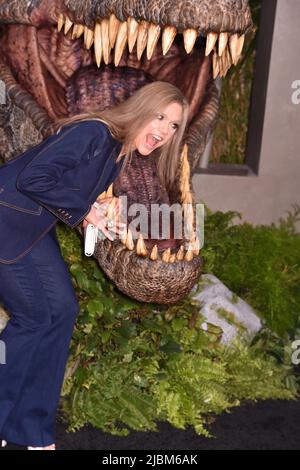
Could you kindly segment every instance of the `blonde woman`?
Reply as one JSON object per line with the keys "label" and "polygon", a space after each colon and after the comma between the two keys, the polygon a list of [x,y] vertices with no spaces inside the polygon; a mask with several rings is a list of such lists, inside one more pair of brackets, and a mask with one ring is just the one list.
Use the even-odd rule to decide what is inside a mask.
{"label": "blonde woman", "polygon": [[[156,150],[158,174],[167,189],[174,181],[180,146],[188,118],[188,102],[178,88],[166,82],[159,81],[145,85],[120,104],[100,112],[85,113],[58,120],[55,125],[55,132],[38,145],[28,150],[0,167],[0,302],[10,315],[10,320],[0,335],[0,339],[6,346],[6,363],[0,365],[0,436],[4,447],[8,441],[31,449],[55,450],[55,420],[69,349],[69,345],[79,306],[67,266],[63,259],[55,231],[56,223],[61,220],[72,228],[80,224],[94,223],[110,240],[113,233],[119,234],[122,228],[121,222],[110,228],[104,212],[111,199],[101,199],[100,211],[93,206],[97,198],[129,164],[133,151],[145,156]],[[115,208],[117,214],[120,209],[118,203]]]}

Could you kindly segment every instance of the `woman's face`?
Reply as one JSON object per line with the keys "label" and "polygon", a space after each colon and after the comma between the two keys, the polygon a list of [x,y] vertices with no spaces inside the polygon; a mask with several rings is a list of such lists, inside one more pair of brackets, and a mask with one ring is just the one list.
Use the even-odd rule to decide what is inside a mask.
{"label": "woman's face", "polygon": [[148,155],[155,149],[164,145],[170,140],[178,128],[182,117],[182,106],[176,102],[173,102],[157,113],[155,118],[142,129],[134,141],[135,147],[142,155]]}

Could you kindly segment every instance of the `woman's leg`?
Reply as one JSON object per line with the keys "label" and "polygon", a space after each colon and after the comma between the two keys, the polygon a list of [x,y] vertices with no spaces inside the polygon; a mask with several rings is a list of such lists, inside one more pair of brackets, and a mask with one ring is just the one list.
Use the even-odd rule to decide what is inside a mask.
{"label": "woman's leg", "polygon": [[69,351],[69,344],[79,307],[68,269],[61,254],[54,231],[44,236],[31,251],[18,262],[10,265],[0,264],[0,300],[11,316],[6,328],[0,335],[0,340],[6,344],[6,365],[0,365],[0,434],[3,439],[21,445],[46,446],[54,442],[55,415],[58,403]]}

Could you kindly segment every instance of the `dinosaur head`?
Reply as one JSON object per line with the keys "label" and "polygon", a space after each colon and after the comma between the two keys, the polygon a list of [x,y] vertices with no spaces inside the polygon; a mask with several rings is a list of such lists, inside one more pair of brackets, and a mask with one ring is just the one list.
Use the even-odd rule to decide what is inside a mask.
{"label": "dinosaur head", "polygon": [[[155,151],[144,159],[136,153],[127,172],[113,183],[113,195],[118,196],[127,195],[128,204],[141,203],[150,209],[153,202],[168,205],[194,202],[191,178],[208,140],[217,116],[219,99],[214,80],[217,76],[225,76],[230,67],[237,64],[242,52],[245,34],[254,27],[247,0],[62,0],[0,1],[0,79],[5,83],[9,99],[0,114],[1,125],[0,150],[7,159],[38,142],[52,131],[53,122],[58,118],[97,109],[102,110],[123,101],[145,84],[160,80],[170,82],[180,89],[189,102],[188,122],[182,145],[182,157],[178,164],[176,183],[166,191],[159,182],[156,169]],[[107,239],[99,242],[94,255],[103,269],[121,291],[138,300],[146,302],[173,303],[186,296],[200,276],[202,263],[197,244],[188,239],[174,237],[174,232],[166,239],[143,238],[111,241]],[[188,220],[193,224],[196,216],[192,210]]]}

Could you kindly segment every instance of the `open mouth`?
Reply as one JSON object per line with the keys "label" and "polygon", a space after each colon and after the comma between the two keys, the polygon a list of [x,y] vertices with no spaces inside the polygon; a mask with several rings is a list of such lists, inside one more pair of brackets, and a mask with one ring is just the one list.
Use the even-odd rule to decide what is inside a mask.
{"label": "open mouth", "polygon": [[[107,18],[96,21],[93,29],[81,24],[74,24],[67,15],[60,13],[57,19],[57,28],[52,24],[46,24],[36,16],[32,26],[20,24],[2,25],[2,56],[8,59],[11,71],[19,83],[23,85],[52,118],[85,110],[93,104],[100,106],[113,105],[116,99],[124,99],[144,82],[155,80],[168,81],[179,87],[189,101],[190,105],[189,123],[197,116],[206,92],[206,86],[209,80],[218,76],[224,77],[232,65],[236,65],[241,55],[244,42],[244,34],[221,32],[207,32],[205,36],[197,33],[195,29],[185,29],[180,34],[174,26],[161,27],[143,20],[138,23],[132,16],[121,22],[113,13]],[[110,74],[119,68],[122,76],[130,81],[126,87],[117,82],[118,96],[105,89],[105,84],[113,86]],[[105,99],[105,103],[100,103],[100,98]],[[118,79],[118,72],[115,77],[116,83]]]}
{"label": "open mouth", "polygon": [[[242,29],[217,32],[207,29],[201,33],[192,28],[177,28],[172,25],[161,25],[128,16],[125,21],[120,21],[114,14],[88,22],[75,22],[73,13],[54,13],[48,6],[33,12],[31,19],[23,24],[12,21],[0,24],[1,45],[0,76],[9,87],[17,86],[34,99],[26,107],[26,113],[39,130],[45,117],[45,111],[52,121],[59,117],[90,111],[101,110],[123,101],[143,85],[158,80],[170,82],[181,90],[190,103],[185,145],[178,171],[177,186],[167,192],[158,181],[154,151],[144,159],[139,156],[133,158],[129,170],[123,178],[117,178],[113,185],[113,195],[118,196],[127,195],[128,207],[137,202],[145,205],[151,214],[151,204],[192,203],[193,199],[191,184],[192,171],[204,150],[207,137],[214,124],[218,109],[218,94],[213,80],[218,76],[224,77],[232,65],[236,65],[241,55],[244,42],[244,34]],[[172,303],[185,296],[199,277],[202,263],[199,253],[199,242],[193,233],[189,239],[175,239],[172,234],[168,239],[144,238],[142,232],[136,242],[132,240],[132,235],[129,231],[123,242],[106,240],[97,244],[96,256],[102,268],[122,291],[140,300]],[[133,272],[139,273],[148,269],[147,279],[140,276],[138,281]],[[152,141],[154,150],[162,144],[158,140]],[[16,96],[16,101],[24,110],[24,105]],[[195,214],[191,214],[190,224],[194,224]],[[130,272],[123,267],[130,266]],[[183,282],[177,284],[180,276]]]}

